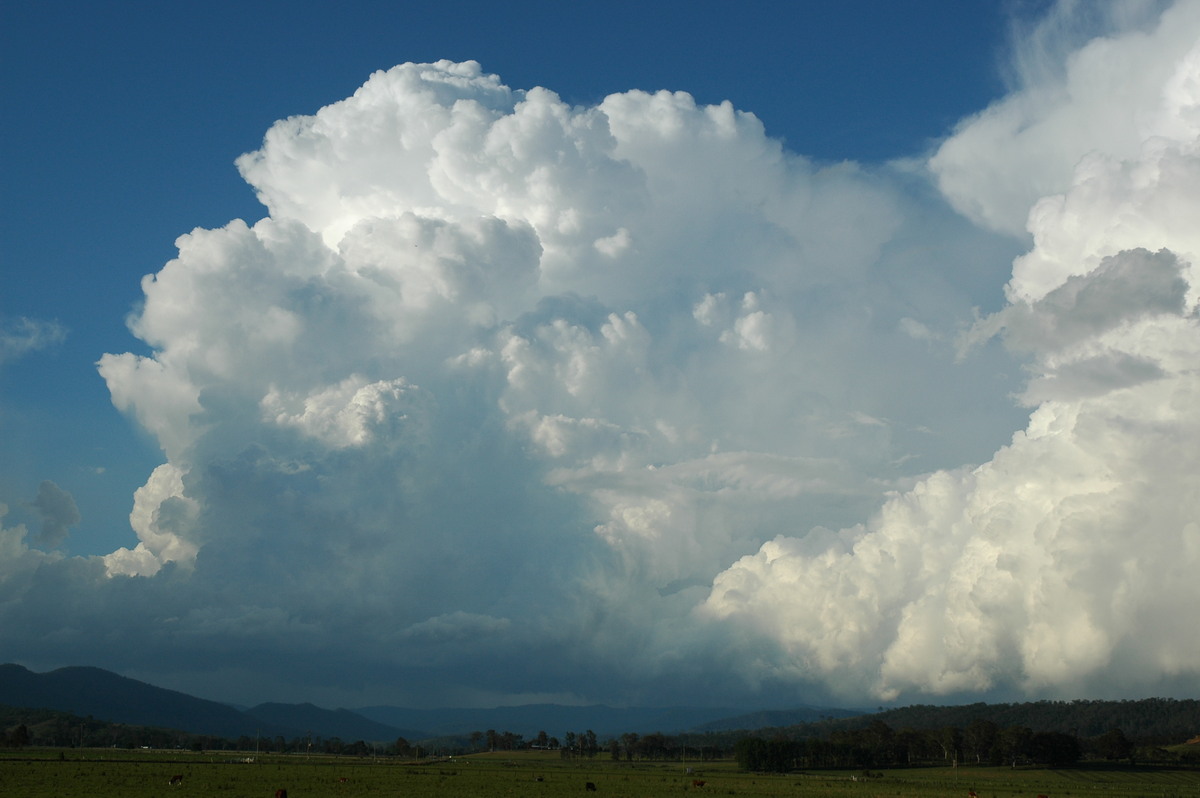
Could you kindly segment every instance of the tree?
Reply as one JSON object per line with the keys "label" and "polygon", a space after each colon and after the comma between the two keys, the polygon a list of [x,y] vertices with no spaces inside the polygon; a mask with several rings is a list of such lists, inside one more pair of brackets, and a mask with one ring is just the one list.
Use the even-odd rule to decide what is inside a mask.
{"label": "tree", "polygon": [[645,759],[666,759],[669,746],[669,741],[667,737],[660,732],[655,732],[650,734],[645,735],[639,740],[638,745],[640,756]]}
{"label": "tree", "polygon": [[863,730],[862,739],[866,747],[870,752],[872,762],[877,766],[893,763],[895,752],[895,734],[889,726],[879,719],[875,719],[870,724],[867,729]]}
{"label": "tree", "polygon": [[995,747],[999,731],[997,725],[991,721],[982,719],[975,719],[965,730],[963,739],[964,749],[967,755],[972,758],[978,764],[986,759],[991,761],[993,749]]}
{"label": "tree", "polygon": [[1011,763],[1011,767],[1015,768],[1019,759],[1028,756],[1030,741],[1033,735],[1032,731],[1027,727],[1013,726],[1005,729],[1000,733],[998,745],[1004,761]]}
{"label": "tree", "polygon": [[628,732],[621,735],[621,743],[625,752],[625,756],[628,761],[633,761],[639,740],[639,734]]}
{"label": "tree", "polygon": [[1078,739],[1072,735],[1056,732],[1040,732],[1033,735],[1030,739],[1029,748],[1030,756],[1037,762],[1054,766],[1075,764],[1081,757],[1081,749]]}
{"label": "tree", "polygon": [[27,747],[30,743],[30,736],[28,730],[25,724],[20,724],[14,729],[9,737],[9,744],[13,747],[18,748]]}
{"label": "tree", "polygon": [[943,758],[950,761],[956,766],[962,757],[963,735],[960,728],[949,726],[940,730],[937,734],[937,739],[943,751]]}
{"label": "tree", "polygon": [[1130,759],[1132,764],[1135,749],[1133,744],[1119,728],[1113,728],[1096,740],[1098,753],[1108,760]]}

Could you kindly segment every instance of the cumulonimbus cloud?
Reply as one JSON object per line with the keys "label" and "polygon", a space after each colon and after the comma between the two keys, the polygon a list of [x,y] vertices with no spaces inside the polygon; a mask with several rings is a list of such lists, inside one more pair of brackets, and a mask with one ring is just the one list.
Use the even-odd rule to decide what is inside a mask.
{"label": "cumulonimbus cloud", "polygon": [[[825,549],[814,553],[810,543],[781,535],[718,576],[704,612],[753,627],[781,645],[777,657],[756,666],[801,677],[816,672],[850,694],[867,685],[879,698],[1016,689],[1027,694],[1149,691],[1196,678],[1200,643],[1181,608],[1200,598],[1192,573],[1200,563],[1197,493],[1191,487],[1200,465],[1191,441],[1199,428],[1196,227],[1187,220],[1200,211],[1196,177],[1200,159],[1200,65],[1194,4],[1166,13],[1159,29],[1086,45],[1070,62],[1068,74],[1099,51],[1135,52],[1155,63],[1134,79],[1159,78],[1141,102],[1155,125],[1138,145],[1083,156],[1062,192],[1038,201],[1028,216],[1036,247],[1016,262],[1006,309],[979,321],[965,338],[969,346],[996,334],[1032,357],[1024,400],[1034,408],[1028,426],[990,460],[977,468],[940,472],[891,499],[868,524],[827,539]],[[1088,97],[1032,115],[1026,132],[1067,116],[1098,129],[1109,112],[1096,99],[1122,96],[1126,73]],[[1009,99],[962,127],[933,163],[944,169],[946,153],[962,153],[1012,108]],[[1020,149],[989,153],[979,168],[1021,171],[1027,163]],[[1080,146],[1067,135],[1060,150]],[[1192,49],[1175,46],[1190,37]]]}
{"label": "cumulonimbus cloud", "polygon": [[[1189,208],[1195,208],[1195,57],[1174,44],[1192,17],[1175,8],[1172,26],[1112,33],[1104,47],[1145,59],[1138,86],[1158,85],[1147,139],[1079,158],[1075,130],[1103,123],[1102,84],[1051,107],[1010,98],[957,129],[930,165],[952,203],[1001,230],[1022,201],[1036,245],[1012,267],[1012,240],[965,223],[894,167],[814,163],[783,148],[753,115],[671,91],[618,93],[593,106],[570,106],[548,89],[514,90],[474,63],[405,64],[374,75],[350,98],[276,124],[238,167],[270,212],[265,219],[182,235],[177,258],[143,281],[145,301],[130,325],[152,354],[106,354],[98,365],[115,402],[159,441],[166,459],[134,497],[132,546],[86,562],[23,549],[23,529],[2,531],[18,567],[1,584],[11,610],[70,585],[39,617],[57,633],[16,635],[13,643],[45,660],[101,642],[99,616],[123,614],[107,632],[128,641],[123,667],[151,651],[172,669],[262,677],[286,671],[295,699],[312,700],[337,672],[377,700],[411,700],[405,682],[453,697],[534,695],[632,701],[698,686],[733,700],[765,684],[859,699],[996,690],[1036,693],[1086,683],[1126,690],[1195,671],[1195,645],[1180,625],[1196,590],[1184,576],[1197,555],[1194,505],[1184,489],[1197,464],[1184,442],[1194,426],[1195,280]],[[1041,124],[1068,163],[1031,167],[1019,133]],[[84,622],[53,611],[63,597],[95,596]],[[1009,193],[980,175],[995,167],[1021,184]],[[1015,102],[1029,118],[1019,126],[995,126]]]}

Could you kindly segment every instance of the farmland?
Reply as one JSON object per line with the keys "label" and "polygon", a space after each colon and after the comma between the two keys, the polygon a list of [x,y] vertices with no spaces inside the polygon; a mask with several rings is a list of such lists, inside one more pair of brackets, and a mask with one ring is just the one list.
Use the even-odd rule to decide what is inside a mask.
{"label": "farmland", "polygon": [[[679,762],[613,762],[605,759],[565,760],[552,751],[482,754],[438,760],[406,761],[399,759],[268,755],[103,749],[28,749],[0,756],[0,795],[24,798],[61,798],[76,795],[121,798],[224,796],[228,798],[271,798],[279,788],[287,789],[289,798],[343,798],[376,796],[426,798],[449,796],[558,798],[585,794],[586,783],[595,784],[597,797],[640,798],[685,794],[772,798],[776,796],[857,796],[861,798],[923,796],[966,797],[972,788],[980,798],[1005,798],[1021,796],[1132,798],[1146,796],[1200,798],[1200,771],[1154,768],[1079,767],[1066,769],[926,768],[862,772],[834,771],[767,775],[739,772],[733,762],[696,763],[692,774]],[[168,785],[174,775],[184,776],[180,785]]]}

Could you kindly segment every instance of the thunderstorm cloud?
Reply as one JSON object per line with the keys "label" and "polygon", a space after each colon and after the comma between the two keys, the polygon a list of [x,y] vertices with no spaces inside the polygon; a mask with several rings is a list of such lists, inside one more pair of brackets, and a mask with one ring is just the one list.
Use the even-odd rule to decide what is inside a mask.
{"label": "thunderstorm cloud", "polygon": [[[670,91],[616,93],[593,105],[570,105],[548,88],[513,89],[475,63],[404,64],[372,75],[349,99],[279,122],[236,164],[269,215],[180,236],[177,257],[141,282],[145,299],[129,323],[147,353],[104,354],[98,366],[114,401],[160,444],[164,458],[132,499],[130,546],[98,558],[70,558],[29,547],[23,526],[0,527],[0,627],[28,660],[61,661],[104,650],[106,666],[198,689],[236,681],[251,700],[478,703],[538,698],[679,704],[698,694],[714,700],[900,700],[924,696],[1132,694],[1198,684],[1200,645],[1188,612],[1200,599],[1198,306],[1200,270],[1200,9],[1186,2],[1063,48],[1055,69],[1024,70],[1008,95],[957,126],[929,157],[879,165],[816,163],[786,148],[753,114]],[[49,544],[79,519],[69,496],[46,482],[38,500]]]}

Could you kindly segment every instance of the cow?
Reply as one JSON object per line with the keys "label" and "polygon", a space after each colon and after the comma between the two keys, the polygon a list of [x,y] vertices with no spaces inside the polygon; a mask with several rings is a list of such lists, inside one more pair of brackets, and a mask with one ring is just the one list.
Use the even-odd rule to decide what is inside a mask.
{"label": "cow", "polygon": [[692,783],[693,788],[703,788],[706,782],[703,780],[693,780]]}
{"label": "cow", "polygon": [[976,791],[972,790],[971,788],[968,792],[968,798],[978,798]]}
{"label": "cow", "polygon": [[597,790],[596,785],[591,782],[586,782],[585,787],[585,791],[590,792],[596,792]]}
{"label": "cow", "polygon": [[170,777],[169,781],[169,785],[174,786],[178,786],[182,785],[183,779],[183,774],[178,774]]}
{"label": "cow", "polygon": [[287,790],[282,788],[275,790],[275,798],[287,798]]}

